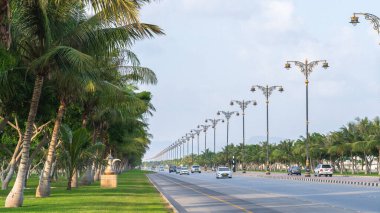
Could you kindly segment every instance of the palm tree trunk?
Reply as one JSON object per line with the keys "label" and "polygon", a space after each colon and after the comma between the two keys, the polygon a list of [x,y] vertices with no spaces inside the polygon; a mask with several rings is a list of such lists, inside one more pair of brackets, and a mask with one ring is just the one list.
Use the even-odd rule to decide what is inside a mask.
{"label": "palm tree trunk", "polygon": [[13,177],[16,166],[16,164],[15,159],[12,159],[9,165],[9,169],[7,175],[2,183],[2,190],[6,190],[8,187],[9,183],[12,178]]}
{"label": "palm tree trunk", "polygon": [[11,42],[10,26],[11,10],[9,4],[9,0],[2,0],[0,4],[0,37],[1,43],[4,48],[9,49]]}
{"label": "palm tree trunk", "polygon": [[351,162],[352,170],[352,174],[355,174],[355,164],[352,152],[351,153]]}
{"label": "palm tree trunk", "polygon": [[5,207],[19,207],[23,205],[23,200],[24,184],[29,164],[29,155],[31,138],[33,133],[33,126],[37,112],[43,84],[44,77],[40,75],[37,75],[35,81],[32,98],[30,108],[26,125],[26,130],[23,138],[23,142],[21,159],[16,179],[14,185],[12,189],[8,195],[5,202]]}
{"label": "palm tree trunk", "polygon": [[59,131],[64,113],[66,106],[66,102],[62,99],[61,98],[60,104],[55,122],[49,147],[47,158],[45,162],[44,169],[40,178],[38,188],[37,186],[36,193],[36,197],[45,197],[50,196],[50,180],[52,168],[52,165],[55,153],[56,146],[57,144]]}
{"label": "palm tree trunk", "polygon": [[73,174],[73,176],[71,178],[71,188],[78,188],[78,176],[77,169],[74,169]]}
{"label": "palm tree trunk", "polygon": [[380,149],[378,149],[378,167],[377,165],[378,171],[379,176],[380,174],[380,167],[379,169],[380,165]]}
{"label": "palm tree trunk", "polygon": [[17,163],[18,165],[19,157],[18,158],[20,147],[22,143],[22,136],[20,133],[19,138],[19,140],[17,144],[13,153],[12,158],[9,164],[9,169],[6,177],[2,183],[2,190],[6,190],[8,187],[9,183],[11,180],[14,174],[16,167]]}

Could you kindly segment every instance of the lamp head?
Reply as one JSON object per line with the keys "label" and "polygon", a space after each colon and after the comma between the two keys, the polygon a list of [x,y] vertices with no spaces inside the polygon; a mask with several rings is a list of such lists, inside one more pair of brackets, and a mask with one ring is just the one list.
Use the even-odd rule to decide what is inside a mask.
{"label": "lamp head", "polygon": [[254,86],[251,88],[251,92],[255,92],[256,90]]}
{"label": "lamp head", "polygon": [[327,62],[324,62],[322,66],[324,69],[327,69],[329,66]]}
{"label": "lamp head", "polygon": [[220,112],[218,110],[217,115],[220,115]]}
{"label": "lamp head", "polygon": [[359,17],[356,17],[355,14],[351,17],[351,21],[348,23],[350,23],[354,26],[355,26],[359,23],[360,23],[358,20]]}
{"label": "lamp head", "polygon": [[233,101],[231,101],[230,104],[232,107],[234,105]]}
{"label": "lamp head", "polygon": [[208,121],[206,118],[205,122],[207,123]]}
{"label": "lamp head", "polygon": [[257,104],[257,102],[255,101],[253,101],[253,105],[256,106]]}
{"label": "lamp head", "polygon": [[287,62],[285,65],[286,70],[287,69],[290,69],[291,67],[290,63]]}
{"label": "lamp head", "polygon": [[283,92],[284,90],[282,86],[279,86],[281,87],[277,90],[280,92]]}
{"label": "lamp head", "polygon": [[198,125],[197,128],[200,128],[200,125]]}
{"label": "lamp head", "polygon": [[238,111],[236,114],[238,117],[240,115]]}

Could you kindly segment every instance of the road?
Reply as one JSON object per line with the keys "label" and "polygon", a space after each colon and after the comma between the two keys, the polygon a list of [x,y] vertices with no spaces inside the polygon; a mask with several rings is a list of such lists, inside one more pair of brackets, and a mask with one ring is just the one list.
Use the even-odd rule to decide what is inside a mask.
{"label": "road", "polygon": [[210,173],[192,174],[187,176],[164,172],[159,172],[148,176],[151,180],[179,212],[256,212],[254,213],[285,212],[293,213],[300,212],[332,212],[336,213],[357,212],[380,212],[380,188],[308,182],[289,180],[282,180],[266,178],[243,176],[235,176],[231,179],[216,179],[214,174]]}

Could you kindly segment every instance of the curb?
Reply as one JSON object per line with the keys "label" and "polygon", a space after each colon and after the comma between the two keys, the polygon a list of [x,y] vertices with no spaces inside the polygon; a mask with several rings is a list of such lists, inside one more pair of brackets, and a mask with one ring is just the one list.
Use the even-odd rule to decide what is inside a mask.
{"label": "curb", "polygon": [[303,177],[298,178],[296,177],[290,177],[284,176],[286,177],[278,176],[271,176],[257,175],[257,177],[265,178],[280,179],[292,180],[301,181],[311,182],[324,183],[339,184],[354,185],[361,186],[376,187],[380,187],[380,183],[370,182],[351,181],[345,180],[324,179],[317,179],[310,177],[311,178]]}
{"label": "curb", "polygon": [[147,174],[146,176],[150,182],[156,189],[160,194],[161,196],[168,205],[169,205],[170,209],[172,209],[174,213],[179,213],[179,212],[172,204],[167,198],[158,188],[153,182]]}

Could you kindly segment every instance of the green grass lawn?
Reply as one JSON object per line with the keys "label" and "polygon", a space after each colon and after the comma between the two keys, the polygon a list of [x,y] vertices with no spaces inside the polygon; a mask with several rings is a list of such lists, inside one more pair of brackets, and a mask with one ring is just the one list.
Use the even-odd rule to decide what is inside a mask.
{"label": "green grass lawn", "polygon": [[52,183],[52,192],[50,197],[46,198],[35,198],[35,189],[38,182],[37,177],[31,178],[28,183],[28,187],[25,191],[25,197],[23,207],[10,209],[4,207],[4,202],[9,190],[4,191],[0,191],[0,212],[87,212],[170,212],[170,210],[156,189],[145,176],[148,172],[137,170],[132,170],[118,176],[118,187],[113,189],[104,189],[100,188],[99,182],[95,183],[90,186],[82,186],[76,189],[69,191],[66,190],[66,182],[63,177],[57,182]]}

